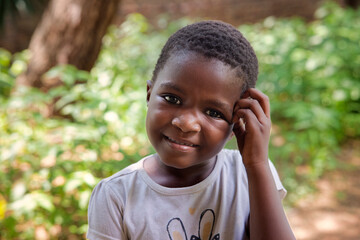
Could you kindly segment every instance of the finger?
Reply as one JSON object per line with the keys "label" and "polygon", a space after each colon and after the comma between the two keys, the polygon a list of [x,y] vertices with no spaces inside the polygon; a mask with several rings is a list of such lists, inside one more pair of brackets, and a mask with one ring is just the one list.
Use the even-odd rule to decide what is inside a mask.
{"label": "finger", "polygon": [[242,118],[240,118],[234,123],[233,130],[236,134],[241,134],[245,132],[246,130],[246,124],[244,119]]}
{"label": "finger", "polygon": [[263,110],[263,111],[268,118],[270,118],[270,104],[268,96],[263,93],[259,90],[254,88],[249,88],[243,96],[247,96],[248,95],[252,98],[257,100],[262,108]]}
{"label": "finger", "polygon": [[264,123],[268,121],[268,118],[264,112],[263,108],[262,107],[259,102],[255,99],[249,98],[245,99],[242,99],[238,101],[239,110],[240,109],[250,109],[255,115],[258,121],[263,124]]}
{"label": "finger", "polygon": [[252,129],[258,128],[261,123],[258,120],[256,116],[252,110],[250,109],[240,109],[235,113],[237,118],[239,119],[237,123],[234,123],[239,127],[241,128],[241,121],[243,121],[245,126],[245,127],[244,131],[248,131]]}

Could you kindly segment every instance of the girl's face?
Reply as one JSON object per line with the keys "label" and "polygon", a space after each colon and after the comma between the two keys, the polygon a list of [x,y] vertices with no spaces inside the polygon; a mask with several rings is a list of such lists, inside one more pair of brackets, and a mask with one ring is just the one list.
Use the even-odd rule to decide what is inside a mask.
{"label": "girl's face", "polygon": [[221,61],[213,59],[208,59],[196,53],[188,53],[174,56],[169,58],[164,67],[159,73],[154,83],[148,82],[148,91],[147,95],[148,107],[146,126],[149,139],[160,158],[160,162],[169,167],[184,169],[198,165],[203,165],[216,156],[221,150],[230,136],[233,126],[232,121],[234,105],[240,97],[241,91],[241,86],[235,76],[235,71]]}

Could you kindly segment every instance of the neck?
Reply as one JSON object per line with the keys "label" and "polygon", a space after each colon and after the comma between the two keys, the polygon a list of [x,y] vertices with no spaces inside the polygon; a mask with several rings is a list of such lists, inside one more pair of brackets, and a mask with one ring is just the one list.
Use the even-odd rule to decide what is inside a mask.
{"label": "neck", "polygon": [[146,161],[144,166],[145,170],[154,181],[160,185],[167,187],[174,188],[186,187],[194,185],[202,181],[210,175],[215,166],[217,157],[216,156],[211,159],[204,164],[200,164],[184,169],[180,169],[168,166],[162,163],[157,154],[151,158]]}

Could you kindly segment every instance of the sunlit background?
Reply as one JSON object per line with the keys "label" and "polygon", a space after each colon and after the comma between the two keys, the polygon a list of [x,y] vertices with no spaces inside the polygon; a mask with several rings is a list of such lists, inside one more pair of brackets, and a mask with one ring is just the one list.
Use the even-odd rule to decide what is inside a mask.
{"label": "sunlit background", "polygon": [[[282,0],[272,1],[220,1],[212,0],[190,1],[139,1],[127,0],[122,2],[93,0],[89,1],[2,0],[0,8],[1,31],[0,46],[0,240],[11,239],[84,239],[87,228],[87,205],[92,189],[99,180],[109,176],[130,164],[153,152],[146,135],[145,126],[146,102],[146,80],[150,79],[156,61],[162,47],[170,35],[183,26],[202,19],[220,19],[234,24],[251,43],[259,59],[260,69],[257,87],[270,97],[273,123],[270,147],[270,157],[276,166],[289,193],[284,202],[289,220],[298,239],[320,240],[343,239],[360,239],[360,138],[360,16],[359,1],[340,1],[334,2]],[[63,15],[76,24],[74,31],[56,35],[51,32],[61,22],[54,17]],[[86,21],[92,10],[97,21]],[[99,55],[94,44],[88,41],[99,41]],[[88,36],[80,29],[87,29],[93,34]],[[64,13],[54,13],[54,9],[64,9]],[[227,147],[237,147],[231,140]],[[71,44],[78,45],[72,49]]]}

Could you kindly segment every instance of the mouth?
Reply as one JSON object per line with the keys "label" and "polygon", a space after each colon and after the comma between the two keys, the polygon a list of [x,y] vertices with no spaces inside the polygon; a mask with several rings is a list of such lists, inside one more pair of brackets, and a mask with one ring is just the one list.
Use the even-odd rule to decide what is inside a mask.
{"label": "mouth", "polygon": [[164,135],[165,136],[165,140],[166,138],[169,142],[184,146],[191,147],[197,147],[200,145],[193,144],[189,142],[178,141],[173,139],[169,137]]}

